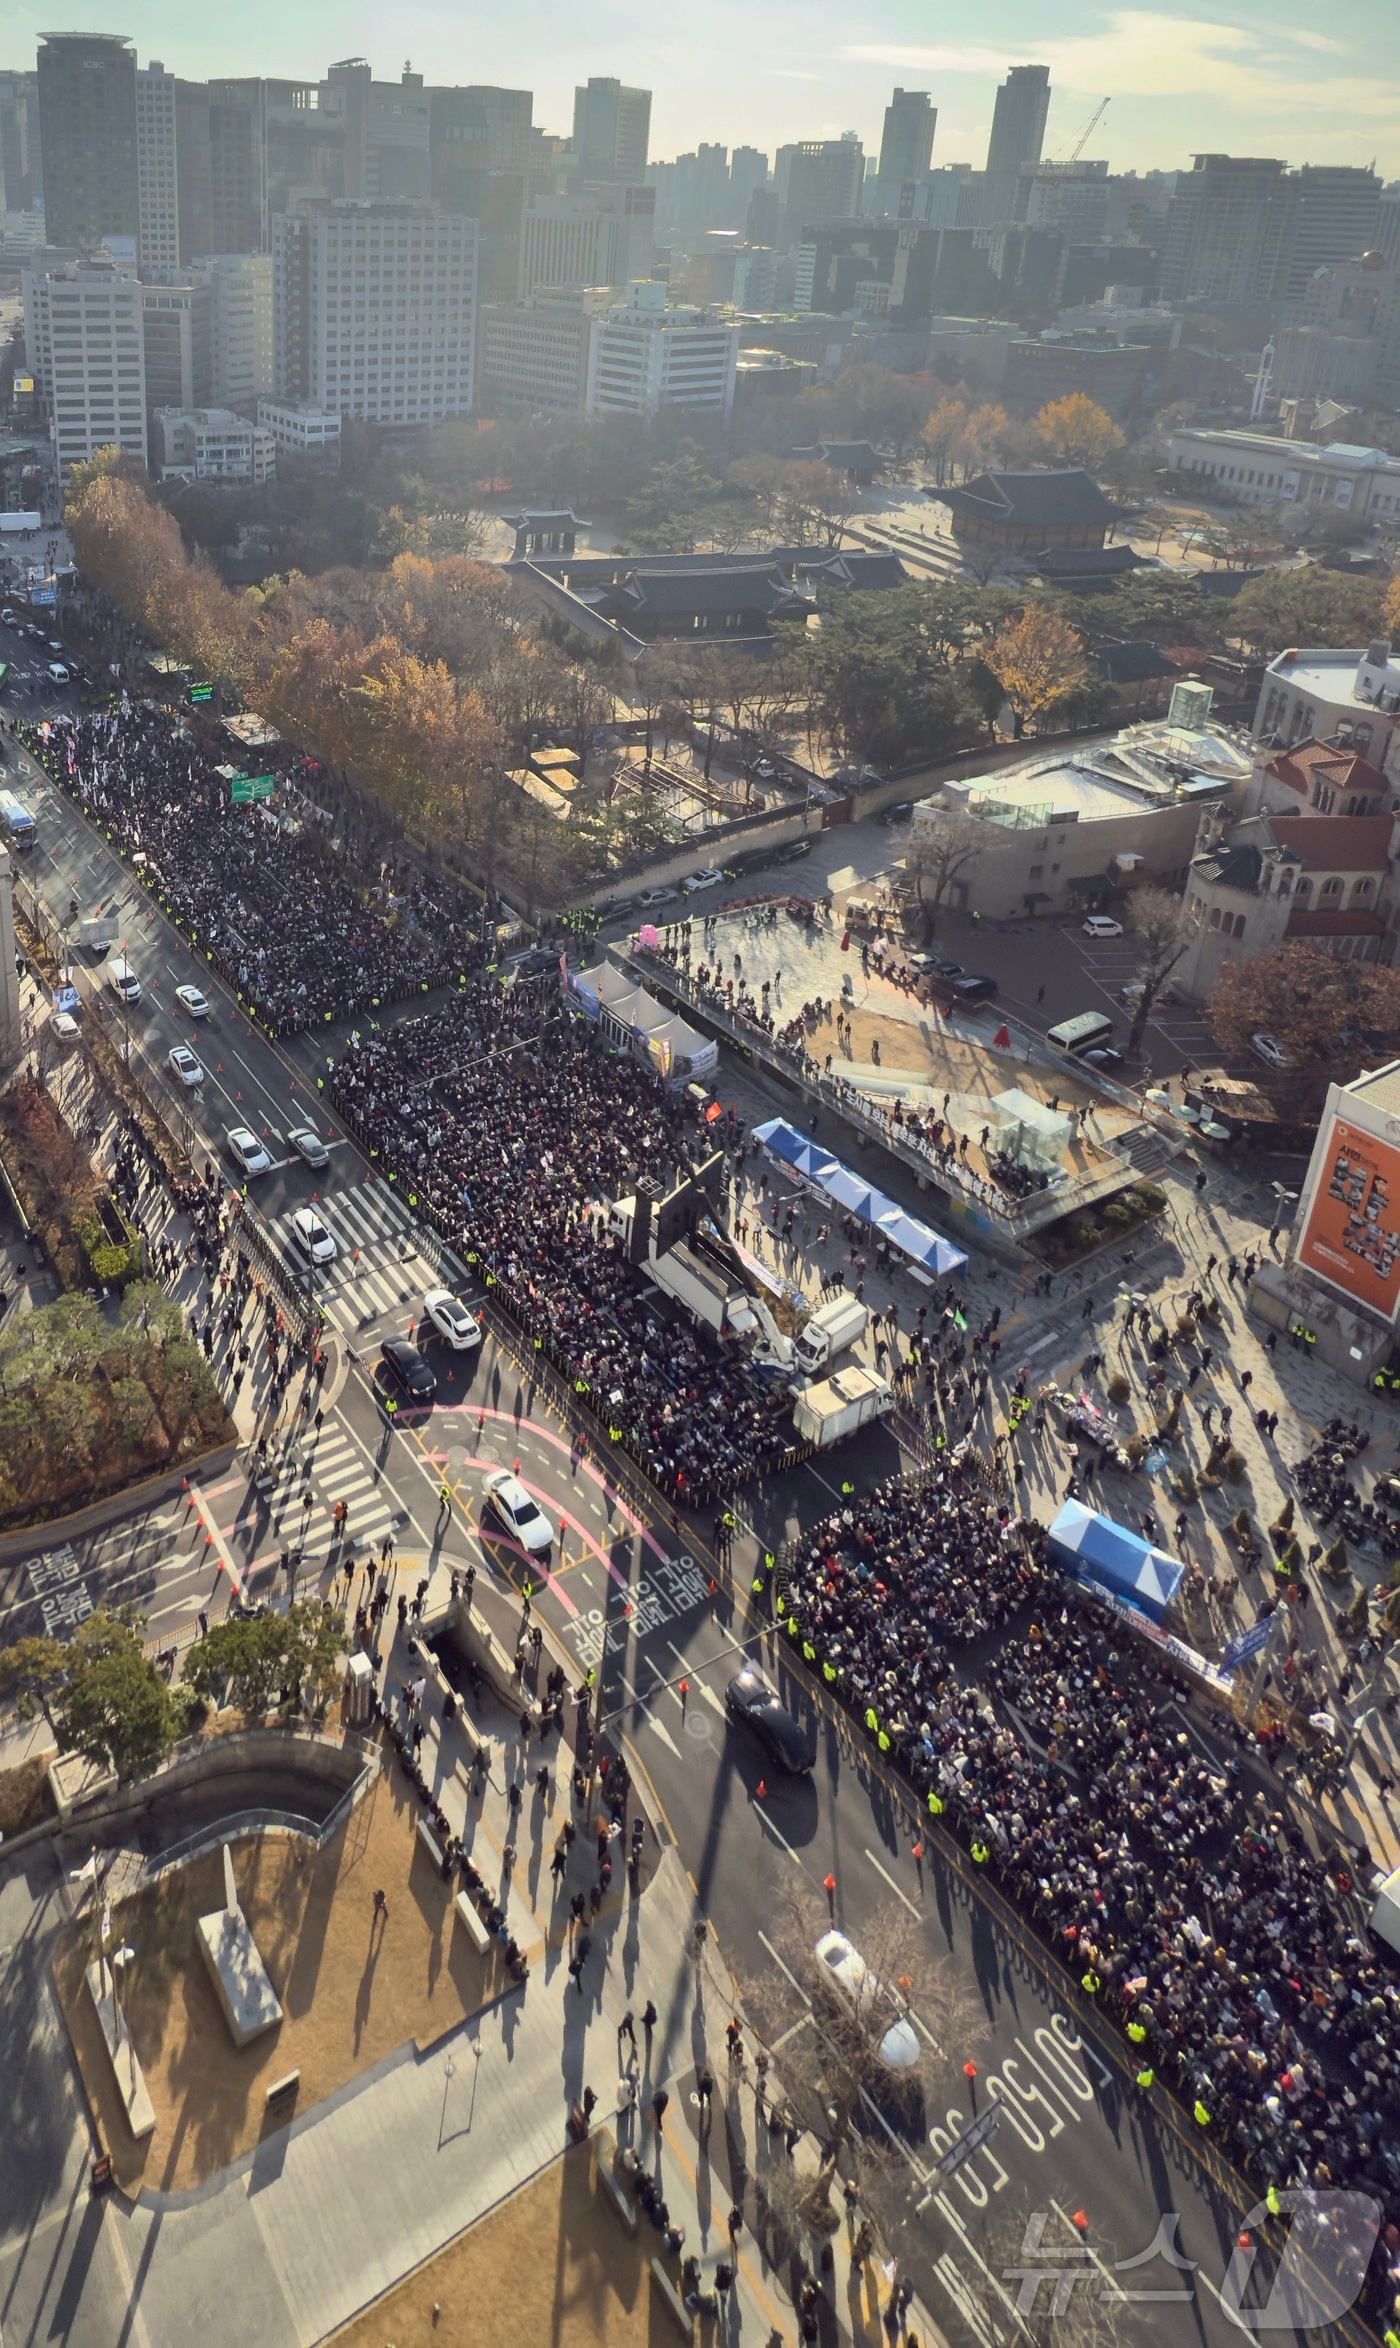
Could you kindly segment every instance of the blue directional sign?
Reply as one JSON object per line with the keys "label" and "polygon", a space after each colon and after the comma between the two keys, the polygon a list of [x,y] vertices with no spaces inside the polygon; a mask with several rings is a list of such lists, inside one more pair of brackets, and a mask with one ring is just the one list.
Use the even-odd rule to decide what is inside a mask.
{"label": "blue directional sign", "polygon": [[1221,1671],[1228,1673],[1257,1656],[1267,1643],[1273,1624],[1273,1617],[1267,1617],[1257,1621],[1245,1631],[1229,1641],[1221,1660]]}
{"label": "blue directional sign", "polygon": [[59,986],[55,994],[55,1007],[59,1012],[76,1013],[80,1007],[80,995],[76,987],[70,984]]}

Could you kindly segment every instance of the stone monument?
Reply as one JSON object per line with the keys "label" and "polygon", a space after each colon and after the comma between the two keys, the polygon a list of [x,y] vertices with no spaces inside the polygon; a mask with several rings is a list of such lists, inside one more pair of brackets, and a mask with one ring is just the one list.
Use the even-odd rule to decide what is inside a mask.
{"label": "stone monument", "polygon": [[236,2047],[241,2048],[281,2023],[283,2011],[239,1903],[233,1869],[231,1843],[223,1844],[225,1905],[197,1920],[197,1938]]}

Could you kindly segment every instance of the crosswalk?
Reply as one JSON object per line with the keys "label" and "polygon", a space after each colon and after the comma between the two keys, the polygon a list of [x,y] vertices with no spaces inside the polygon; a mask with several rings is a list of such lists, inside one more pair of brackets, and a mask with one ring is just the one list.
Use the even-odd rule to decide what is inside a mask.
{"label": "crosswalk", "polygon": [[397,1512],[377,1485],[371,1467],[342,1427],[330,1420],[319,1432],[309,1431],[254,1480],[267,1513],[266,1538],[281,1547],[300,1546],[308,1557],[327,1552],[336,1533],[332,1511],[338,1501],[346,1502],[345,1539],[358,1545],[377,1544],[395,1523]]}
{"label": "crosswalk", "polygon": [[[395,1316],[420,1301],[424,1289],[440,1284],[434,1257],[420,1252],[421,1234],[397,1200],[379,1184],[332,1190],[317,1208],[337,1243],[337,1257],[326,1272],[317,1272],[314,1293],[317,1307],[340,1334],[351,1339],[387,1316]],[[298,1281],[305,1280],[305,1261],[292,1231],[293,1208],[268,1220],[268,1233]]]}

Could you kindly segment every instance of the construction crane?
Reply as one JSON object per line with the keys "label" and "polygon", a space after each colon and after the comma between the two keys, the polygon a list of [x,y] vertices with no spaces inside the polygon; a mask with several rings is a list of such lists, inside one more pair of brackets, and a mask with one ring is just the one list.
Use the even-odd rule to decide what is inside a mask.
{"label": "construction crane", "polygon": [[1070,154],[1066,160],[1070,163],[1077,162],[1110,102],[1110,98],[1106,96],[1099,102]]}

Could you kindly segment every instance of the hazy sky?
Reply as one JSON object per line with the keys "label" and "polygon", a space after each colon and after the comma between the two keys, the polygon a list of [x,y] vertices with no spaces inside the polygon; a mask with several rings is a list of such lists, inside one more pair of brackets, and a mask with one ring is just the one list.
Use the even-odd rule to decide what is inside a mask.
{"label": "hazy sky", "polygon": [[[951,17],[920,0],[699,0],[527,0],[511,8],[421,0],[391,9],[365,0],[251,0],[192,14],[185,0],[84,0],[71,19],[83,28],[128,33],[144,64],[153,54],[182,75],[262,72],[315,79],[331,60],[359,53],[387,80],[408,60],[430,80],[532,87],[538,124],[569,130],[574,82],[604,72],[653,88],[652,156],[666,158],[705,139],[762,146],[856,129],[869,149],[878,145],[883,106],[894,83],[929,89],[940,112],[934,162],[983,161],[994,87],[1011,62],[1039,61],[1051,66],[1053,94],[1046,153],[1068,155],[1100,96],[1113,101],[1085,151],[1120,168],[1183,167],[1197,149],[1280,156],[1289,161],[1375,162],[1386,177],[1400,176],[1400,11],[1391,0],[1333,0],[1324,11],[1300,0],[1189,12],[998,0]],[[0,64],[31,62],[39,32],[64,23],[63,11],[6,0]]]}

